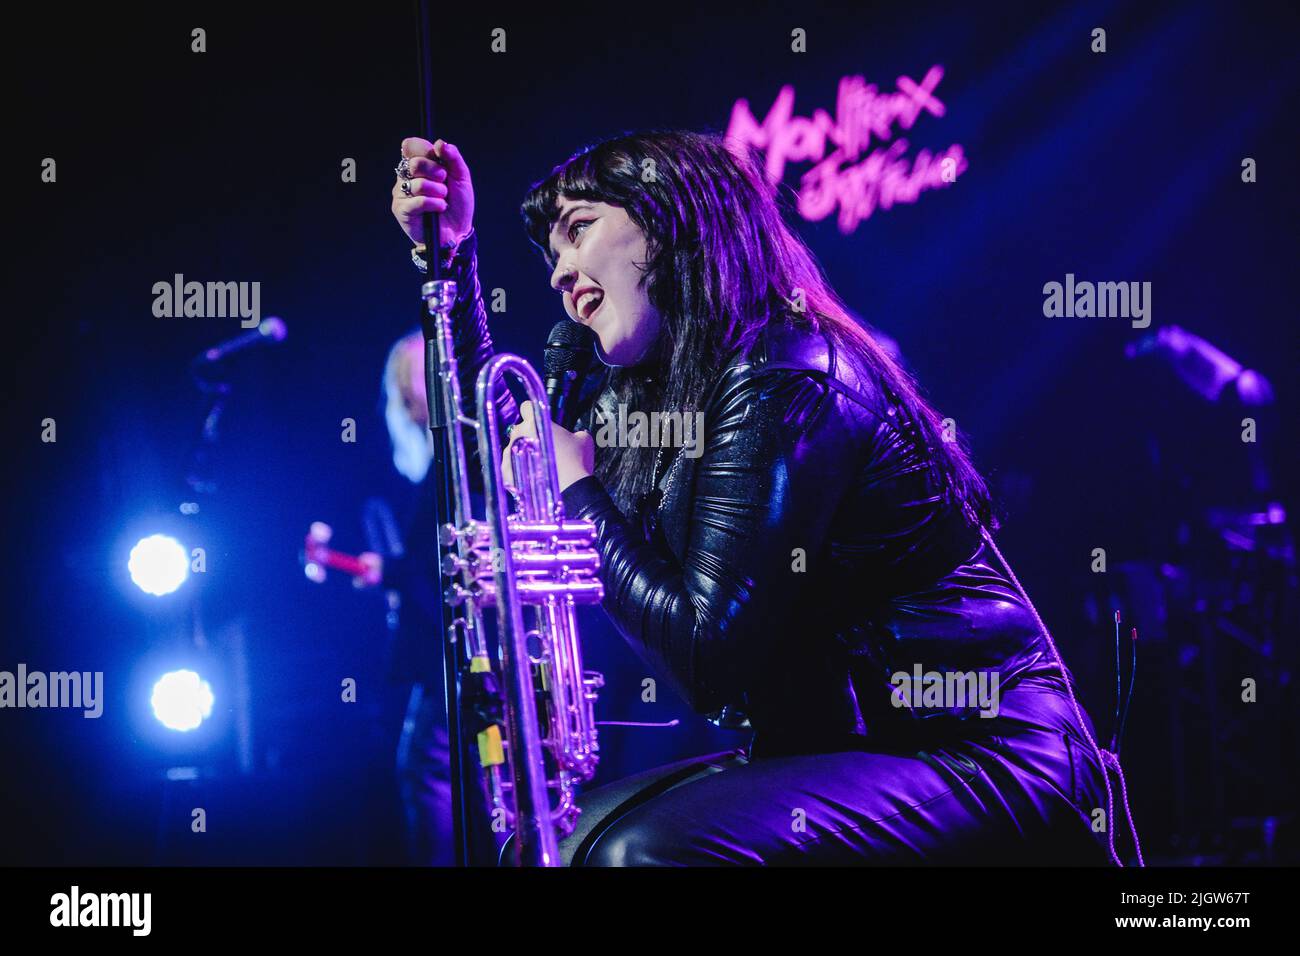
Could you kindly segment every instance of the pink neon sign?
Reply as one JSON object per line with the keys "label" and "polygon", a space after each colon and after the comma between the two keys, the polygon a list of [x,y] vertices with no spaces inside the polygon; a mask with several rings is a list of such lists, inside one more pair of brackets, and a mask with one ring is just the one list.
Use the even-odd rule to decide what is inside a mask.
{"label": "pink neon sign", "polygon": [[840,79],[834,118],[818,107],[811,117],[792,116],[796,90],[790,84],[783,87],[760,125],[745,99],[735,101],[726,135],[731,142],[754,146],[765,153],[765,172],[773,186],[782,180],[788,162],[812,161],[814,166],[802,174],[796,209],[808,221],[819,221],[838,209],[838,228],[847,235],[879,208],[888,209],[897,203],[914,203],[925,190],[946,187],[969,167],[960,144],[954,144],[936,156],[922,149],[909,164],[906,139],[893,140],[895,123],[901,130],[910,130],[924,111],[941,118],[947,110],[933,93],[943,75],[943,67],[935,65],[919,83],[904,75],[897,78],[897,92],[881,94],[860,75]]}

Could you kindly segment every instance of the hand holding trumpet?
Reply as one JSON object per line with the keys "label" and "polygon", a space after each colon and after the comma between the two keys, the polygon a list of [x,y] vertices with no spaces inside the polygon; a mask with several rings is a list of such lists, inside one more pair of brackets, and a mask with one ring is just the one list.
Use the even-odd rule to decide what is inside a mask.
{"label": "hand holding trumpet", "polygon": [[[571,432],[552,422],[552,434],[559,485],[561,492],[571,484],[594,473],[595,457],[595,440],[588,431]],[[510,461],[511,455],[510,446],[522,438],[537,439],[538,435],[533,404],[530,400],[521,405],[522,420],[511,427],[509,434],[509,441],[503,455],[503,471],[506,485],[513,486],[514,482]]]}

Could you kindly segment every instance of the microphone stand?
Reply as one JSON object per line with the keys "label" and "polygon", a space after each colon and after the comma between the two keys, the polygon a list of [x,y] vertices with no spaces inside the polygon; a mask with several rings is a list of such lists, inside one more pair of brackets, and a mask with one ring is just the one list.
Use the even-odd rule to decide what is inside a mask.
{"label": "microphone stand", "polygon": [[[449,311],[456,298],[456,282],[441,278],[439,216],[436,212],[425,212],[422,217],[429,279],[421,285],[421,324],[425,341],[425,383],[429,425],[433,441],[430,478],[434,483],[434,527],[440,530],[450,514],[451,497],[448,428],[461,425],[445,421],[439,374],[441,370],[440,345],[450,356],[452,340]],[[470,864],[468,816],[463,763],[464,743],[461,716],[461,692],[457,634],[465,634],[464,627],[444,627],[445,601],[435,602],[436,638],[442,643],[445,701],[448,719],[450,781],[452,785],[453,831],[456,865],[464,867]],[[415,0],[421,103],[421,128],[424,139],[434,141],[433,98],[432,24],[428,0]],[[442,569],[438,568],[440,594],[443,590]],[[456,608],[451,608],[452,618],[461,618]]]}

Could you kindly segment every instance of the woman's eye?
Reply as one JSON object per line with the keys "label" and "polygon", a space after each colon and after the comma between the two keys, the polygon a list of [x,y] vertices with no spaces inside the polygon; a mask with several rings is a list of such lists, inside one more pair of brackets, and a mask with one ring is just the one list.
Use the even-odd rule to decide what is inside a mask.
{"label": "woman's eye", "polygon": [[582,220],[571,223],[568,232],[568,238],[570,242],[574,242],[574,232],[577,227],[590,224],[592,220]]}

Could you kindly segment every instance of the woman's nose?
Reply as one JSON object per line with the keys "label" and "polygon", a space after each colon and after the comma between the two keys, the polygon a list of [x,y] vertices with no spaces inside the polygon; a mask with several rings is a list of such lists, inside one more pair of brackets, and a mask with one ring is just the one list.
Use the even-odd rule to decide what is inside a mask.
{"label": "woman's nose", "polygon": [[573,286],[575,279],[575,273],[573,269],[566,264],[562,263],[557,265],[551,281],[552,288],[561,293],[570,290]]}

